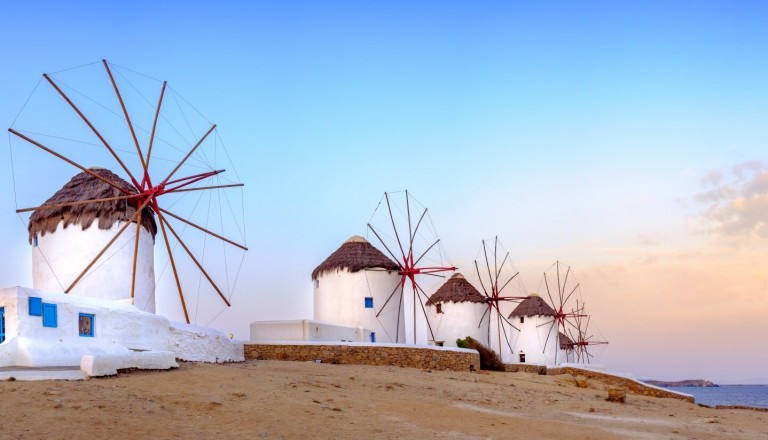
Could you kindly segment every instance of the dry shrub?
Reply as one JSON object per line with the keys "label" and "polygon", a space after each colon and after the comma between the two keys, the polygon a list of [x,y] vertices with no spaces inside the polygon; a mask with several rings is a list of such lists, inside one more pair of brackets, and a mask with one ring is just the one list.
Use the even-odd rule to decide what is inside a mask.
{"label": "dry shrub", "polygon": [[479,352],[481,370],[505,371],[505,366],[497,353],[473,338],[468,336],[463,340],[457,340],[457,346],[464,348],[474,349]]}

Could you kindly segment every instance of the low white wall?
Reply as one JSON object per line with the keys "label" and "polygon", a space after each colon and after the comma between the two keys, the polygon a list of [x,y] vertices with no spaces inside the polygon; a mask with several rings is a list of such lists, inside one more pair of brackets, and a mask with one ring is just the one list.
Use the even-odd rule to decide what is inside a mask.
{"label": "low white wall", "polygon": [[264,321],[250,323],[250,340],[255,341],[326,341],[370,342],[371,331],[365,328],[332,324],[311,320],[297,320],[293,321]]}
{"label": "low white wall", "polygon": [[[6,341],[0,345],[0,367],[11,366],[45,367],[58,366],[80,366],[82,357],[87,355],[119,358],[138,352],[157,352],[172,351],[176,357],[184,360],[210,362],[243,361],[243,343],[229,339],[225,334],[217,330],[175,323],[162,316],[144,312],[129,304],[80,296],[43,292],[20,287],[0,289],[0,307],[4,308],[6,324]],[[57,327],[43,327],[43,316],[30,316],[29,311],[29,296],[41,298],[42,302],[57,305]],[[94,314],[94,337],[80,336],[78,321],[80,313]]]}
{"label": "low white wall", "polygon": [[244,360],[243,342],[232,340],[222,332],[215,329],[174,322],[170,322],[170,328],[168,349],[175,354],[177,358],[187,361],[192,361],[216,363],[229,362],[238,362]]}

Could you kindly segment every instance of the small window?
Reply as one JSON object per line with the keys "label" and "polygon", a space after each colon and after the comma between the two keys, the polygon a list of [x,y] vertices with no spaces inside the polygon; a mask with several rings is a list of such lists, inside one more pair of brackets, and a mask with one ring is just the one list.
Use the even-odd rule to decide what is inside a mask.
{"label": "small window", "polygon": [[524,323],[524,316],[520,316],[520,322],[521,324]]}
{"label": "small window", "polygon": [[29,316],[42,316],[42,299],[38,297],[31,297],[31,295],[28,299]]}
{"label": "small window", "polygon": [[365,308],[373,308],[373,298],[371,297],[365,297]]}
{"label": "small window", "polygon": [[524,353],[520,353],[519,355],[519,359],[520,363],[525,363],[525,355]]}
{"label": "small window", "polygon": [[0,306],[0,343],[4,342],[5,340],[5,327],[4,308]]}
{"label": "small window", "polygon": [[319,280],[316,279],[314,282],[314,286],[315,288],[319,288]]}
{"label": "small window", "polygon": [[442,310],[442,303],[437,303],[435,304],[436,308],[436,313],[440,314],[445,313]]}
{"label": "small window", "polygon": [[91,314],[80,313],[78,327],[79,325],[79,335],[85,337],[94,337],[95,315]]}
{"label": "small window", "polygon": [[33,245],[34,247],[38,247],[38,238],[36,235],[33,239]]}
{"label": "small window", "polygon": [[376,341],[376,336],[375,332],[372,331],[370,334],[370,342],[375,343]]}
{"label": "small window", "polygon": [[42,309],[43,327],[57,327],[57,305],[48,303],[42,303]]}

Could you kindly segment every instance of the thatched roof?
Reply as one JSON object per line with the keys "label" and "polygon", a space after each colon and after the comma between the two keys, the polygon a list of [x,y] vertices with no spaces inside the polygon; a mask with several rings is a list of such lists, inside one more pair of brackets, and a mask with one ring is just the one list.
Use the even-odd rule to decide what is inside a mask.
{"label": "thatched roof", "polygon": [[361,270],[372,268],[379,268],[387,270],[397,270],[401,267],[372,245],[364,238],[360,236],[353,236],[344,243],[324,261],[312,271],[312,279],[314,280],[324,273],[335,270],[345,268],[351,272],[357,272]]}
{"label": "thatched roof", "polygon": [[520,316],[555,316],[555,310],[546,303],[541,297],[536,294],[530,294],[529,297],[519,304],[512,312],[508,318]]}
{"label": "thatched roof", "polygon": [[562,332],[559,332],[559,344],[561,349],[565,350],[569,350],[574,348],[574,342],[572,339]]}
{"label": "thatched roof", "polygon": [[[132,218],[136,210],[135,200],[123,200],[100,202],[53,208],[39,208],[31,215],[28,227],[30,244],[35,236],[55,232],[60,221],[65,229],[70,225],[79,225],[85,231],[98,219],[97,225],[99,229],[108,230],[118,221],[127,221]],[[125,193],[85,172],[81,172],[75,176],[43,204],[50,205],[78,201],[121,196]],[[88,169],[103,178],[110,181],[132,193],[139,193],[135,187],[107,169],[96,167]],[[157,227],[152,210],[148,207],[143,210],[141,222],[143,227],[154,237],[157,231]]]}
{"label": "thatched roof", "polygon": [[428,300],[426,305],[431,305],[439,303],[450,302],[458,303],[463,302],[483,303],[486,299],[476,288],[467,281],[463,275],[459,273],[455,273],[452,277],[447,280]]}

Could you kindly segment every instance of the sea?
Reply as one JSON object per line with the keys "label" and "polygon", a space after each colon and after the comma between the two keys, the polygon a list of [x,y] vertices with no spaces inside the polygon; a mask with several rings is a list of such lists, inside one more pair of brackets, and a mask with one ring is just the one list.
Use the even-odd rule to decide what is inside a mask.
{"label": "sea", "polygon": [[768,408],[768,385],[721,385],[718,387],[668,387],[672,390],[692,395],[694,396],[696,403],[710,406],[721,405],[739,405]]}

